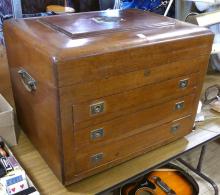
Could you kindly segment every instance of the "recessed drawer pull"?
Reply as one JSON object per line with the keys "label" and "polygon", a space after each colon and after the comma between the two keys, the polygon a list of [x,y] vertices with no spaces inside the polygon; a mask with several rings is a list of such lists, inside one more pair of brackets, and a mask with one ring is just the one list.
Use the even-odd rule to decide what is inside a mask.
{"label": "recessed drawer pull", "polygon": [[102,128],[98,128],[100,129],[96,129],[92,131],[91,130],[90,136],[92,141],[96,140],[100,138],[104,137],[104,129]]}
{"label": "recessed drawer pull", "polygon": [[179,83],[179,88],[186,88],[188,85],[189,81],[188,77],[187,79],[180,80]]}
{"label": "recessed drawer pull", "polygon": [[93,115],[104,112],[104,102],[100,102],[90,105],[90,114]]}
{"label": "recessed drawer pull", "polygon": [[98,162],[102,161],[104,154],[103,153],[99,153],[97,154],[96,154],[92,156],[91,157],[91,161],[93,164],[100,163]]}
{"label": "recessed drawer pull", "polygon": [[180,128],[180,124],[176,124],[170,127],[172,128],[171,129],[170,128],[171,132],[175,134],[179,129]]}
{"label": "recessed drawer pull", "polygon": [[184,107],[184,101],[180,101],[182,102],[177,102],[175,105],[175,110],[182,110]]}

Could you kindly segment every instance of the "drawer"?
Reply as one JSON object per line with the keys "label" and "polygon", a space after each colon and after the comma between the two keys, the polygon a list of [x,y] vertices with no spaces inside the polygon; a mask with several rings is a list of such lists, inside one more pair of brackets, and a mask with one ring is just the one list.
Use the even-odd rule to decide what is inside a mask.
{"label": "drawer", "polygon": [[[163,102],[176,98],[181,97],[196,91],[196,87],[199,76],[196,72],[193,74],[189,75],[172,79],[162,82],[154,84],[144,86],[133,90],[129,90],[125,92],[109,96],[95,100],[79,104],[73,106],[73,119],[75,128],[84,128],[105,121],[110,120],[121,115],[129,113]],[[99,108],[100,112],[95,112]]]}
{"label": "drawer", "polygon": [[201,64],[207,64],[207,58],[201,57],[195,59],[180,61],[159,66],[148,69],[145,69],[128,73],[118,76],[113,76],[109,78],[91,82],[63,87],[59,89],[60,94],[63,104],[70,103],[70,102],[75,105],[78,103],[101,98],[107,96],[123,92],[143,86],[151,84],[156,83],[170,79],[175,78],[197,72]]}
{"label": "drawer", "polygon": [[[119,75],[138,70],[151,68],[167,64],[173,62],[180,61],[189,60],[202,57],[203,55],[207,55],[210,51],[209,45],[210,39],[209,37],[195,37],[187,40],[183,40],[179,39],[174,42],[169,42],[157,44],[149,45],[146,47],[137,47],[130,49],[114,52],[110,52],[100,55],[88,56],[77,59],[69,60],[63,62],[59,62],[58,67],[58,73],[59,87],[63,87],[68,85],[72,85],[101,79]],[[208,60],[206,56],[206,64]]]}
{"label": "drawer", "polygon": [[95,146],[89,146],[82,148],[76,152],[76,165],[77,173],[84,172],[93,169],[97,168],[101,169],[102,166],[109,167],[114,166],[124,161],[132,158],[167,143],[171,141],[179,138],[185,135],[191,131],[194,121],[194,119],[190,116],[184,118],[152,128],[121,140],[117,140],[112,142]]}
{"label": "drawer", "polygon": [[144,131],[151,128],[176,119],[192,114],[192,111],[195,107],[195,103],[194,99],[195,95],[191,95],[169,101],[165,103],[161,104],[136,112],[118,118],[93,126],[84,129],[74,130],[75,140],[75,148],[81,148],[87,145],[92,146],[90,145],[95,145],[100,142],[105,143],[115,140],[127,137],[138,133],[139,132]]}

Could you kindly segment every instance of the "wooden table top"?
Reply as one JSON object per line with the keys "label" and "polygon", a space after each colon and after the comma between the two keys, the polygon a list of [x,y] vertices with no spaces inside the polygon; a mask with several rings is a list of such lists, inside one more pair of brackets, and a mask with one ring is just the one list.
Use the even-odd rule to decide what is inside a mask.
{"label": "wooden table top", "polygon": [[[42,194],[51,195],[49,194],[58,195],[82,195],[95,194],[109,188],[154,166],[173,157],[189,150],[207,141],[217,137],[220,135],[220,120],[216,113],[208,112],[209,120],[199,124],[197,130],[183,138],[140,156],[108,170],[83,180],[83,181],[76,183],[65,188],[58,180],[47,165],[33,145],[30,142],[22,131],[19,137],[19,144],[11,149],[36,186]],[[9,79],[3,76],[7,76],[7,69],[6,72],[1,78],[1,83],[5,83],[4,86],[0,86],[1,91],[13,105],[13,100],[10,87],[6,85]],[[220,83],[220,79],[219,74],[217,75],[208,76],[206,79],[205,87],[213,84]],[[7,63],[1,60],[0,67],[0,71],[5,68]],[[0,59],[5,59],[4,55],[0,55]],[[5,94],[2,92],[6,91]]]}

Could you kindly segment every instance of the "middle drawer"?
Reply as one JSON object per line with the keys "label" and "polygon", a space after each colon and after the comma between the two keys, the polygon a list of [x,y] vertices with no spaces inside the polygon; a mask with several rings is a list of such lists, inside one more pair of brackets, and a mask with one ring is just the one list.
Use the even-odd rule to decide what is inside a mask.
{"label": "middle drawer", "polygon": [[123,116],[90,127],[74,131],[75,137],[75,148],[78,149],[88,144],[92,145],[101,142],[105,143],[115,140],[127,137],[138,133],[144,130],[149,129],[167,122],[192,114],[192,110],[194,110],[195,106],[195,93],[187,96],[169,101],[164,103],[159,104],[155,106],[145,109]]}
{"label": "middle drawer", "polygon": [[198,73],[193,73],[193,74],[172,79],[154,84],[148,85],[132,90],[126,91],[122,93],[117,94],[86,102],[74,105],[73,108],[73,113],[74,129],[80,129],[85,128],[90,126],[98,124],[101,122],[107,121],[125,114],[131,113],[157,104],[163,102],[176,98],[184,96],[191,93],[195,92],[198,79]]}

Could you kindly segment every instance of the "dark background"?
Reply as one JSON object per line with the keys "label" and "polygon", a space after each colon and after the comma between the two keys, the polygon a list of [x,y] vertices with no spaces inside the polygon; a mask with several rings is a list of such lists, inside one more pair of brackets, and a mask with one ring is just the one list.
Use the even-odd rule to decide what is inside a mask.
{"label": "dark background", "polygon": [[[34,13],[45,12],[47,4],[48,5],[64,5],[64,0],[21,0],[22,6],[23,14],[30,14]],[[92,11],[99,10],[99,0],[66,0],[68,1],[72,1],[68,3],[73,5],[77,12],[82,11],[80,12],[87,11]],[[107,0],[105,1],[109,1],[111,0]]]}

